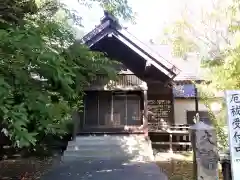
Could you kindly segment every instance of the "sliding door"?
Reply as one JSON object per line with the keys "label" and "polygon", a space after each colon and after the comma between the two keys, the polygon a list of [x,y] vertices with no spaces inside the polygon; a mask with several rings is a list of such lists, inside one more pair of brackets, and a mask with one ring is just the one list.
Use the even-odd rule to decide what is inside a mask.
{"label": "sliding door", "polygon": [[116,124],[121,125],[141,125],[141,121],[140,102],[140,96],[136,95],[129,95],[125,94],[127,95],[114,95],[113,98],[113,120]]}
{"label": "sliding door", "polygon": [[122,95],[114,94],[110,91],[100,92],[87,92],[85,98],[84,126],[89,127],[121,127],[125,125],[141,125],[142,123],[141,119],[140,104],[140,95],[130,94],[120,94]]}
{"label": "sliding door", "polygon": [[88,92],[85,97],[85,117],[84,126],[97,126],[98,124],[98,108],[99,110],[98,103],[98,93],[93,91],[92,92]]}
{"label": "sliding door", "polygon": [[132,96],[127,96],[126,98],[127,114],[127,125],[141,125],[141,120],[140,103],[140,97],[135,95],[130,95]]}
{"label": "sliding door", "polygon": [[114,126],[118,126],[125,125],[126,123],[126,95],[114,95],[113,98],[113,124]]}
{"label": "sliding door", "polygon": [[100,92],[99,95],[99,126],[111,126],[110,124],[112,108],[112,93],[109,91],[103,91],[105,92]]}

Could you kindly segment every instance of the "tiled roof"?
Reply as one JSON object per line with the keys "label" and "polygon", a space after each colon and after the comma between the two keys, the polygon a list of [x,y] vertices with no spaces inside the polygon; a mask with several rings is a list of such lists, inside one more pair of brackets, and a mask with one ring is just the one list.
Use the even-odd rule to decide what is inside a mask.
{"label": "tiled roof", "polygon": [[149,46],[155,50],[160,55],[164,58],[171,62],[174,65],[181,71],[174,79],[175,81],[194,80],[205,80],[203,70],[200,66],[200,58],[196,57],[198,56],[190,55],[186,60],[179,58],[173,57],[170,49],[169,46],[165,45],[159,45],[151,43],[149,43]]}

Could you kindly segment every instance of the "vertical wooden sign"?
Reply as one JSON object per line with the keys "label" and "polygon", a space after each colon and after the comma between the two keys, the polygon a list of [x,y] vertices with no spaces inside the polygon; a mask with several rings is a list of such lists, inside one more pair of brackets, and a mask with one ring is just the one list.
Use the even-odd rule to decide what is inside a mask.
{"label": "vertical wooden sign", "polygon": [[226,91],[225,96],[226,96],[226,100],[228,117],[228,130],[230,151],[231,159],[232,175],[232,179],[235,180],[239,180],[240,178],[240,90],[236,91],[235,90],[231,91]]}

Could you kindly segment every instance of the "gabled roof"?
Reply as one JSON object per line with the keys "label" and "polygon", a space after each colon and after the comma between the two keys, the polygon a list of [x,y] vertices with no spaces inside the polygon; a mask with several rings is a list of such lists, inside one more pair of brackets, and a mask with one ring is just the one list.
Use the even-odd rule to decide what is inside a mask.
{"label": "gabled roof", "polygon": [[[140,57],[146,61],[146,64],[150,64],[156,68],[159,71],[165,75],[169,79],[174,79],[176,76],[180,71],[178,68],[168,61],[160,56],[149,47],[143,43],[131,34],[118,23],[118,20],[108,13],[104,11],[105,17],[101,20],[101,24],[97,26],[89,33],[83,37],[82,42],[83,43],[85,43],[88,47],[92,48],[93,47],[100,42],[107,39],[114,38],[116,39],[127,47],[133,51]],[[131,58],[127,60],[131,61]],[[124,52],[120,52],[118,53],[122,53]],[[110,47],[113,48],[115,47]]]}

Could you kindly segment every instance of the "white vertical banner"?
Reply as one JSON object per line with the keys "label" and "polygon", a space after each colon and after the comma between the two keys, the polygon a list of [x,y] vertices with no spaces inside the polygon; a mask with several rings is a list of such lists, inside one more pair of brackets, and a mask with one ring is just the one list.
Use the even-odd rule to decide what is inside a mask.
{"label": "white vertical banner", "polygon": [[228,92],[227,90],[225,94],[227,107],[228,119],[228,126],[229,142],[231,157],[232,177],[233,180],[240,180],[240,90],[229,90]]}

